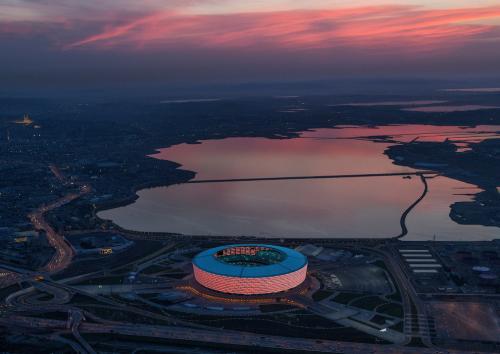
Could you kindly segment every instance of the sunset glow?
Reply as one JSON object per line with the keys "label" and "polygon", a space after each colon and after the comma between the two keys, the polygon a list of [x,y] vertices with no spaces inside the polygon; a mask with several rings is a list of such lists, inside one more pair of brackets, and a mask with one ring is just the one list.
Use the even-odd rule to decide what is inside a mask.
{"label": "sunset glow", "polygon": [[[217,63],[231,55],[239,64],[239,70],[246,66],[245,59],[250,62],[251,70],[263,74],[268,70],[266,64],[291,65],[300,77],[310,65],[317,68],[318,74],[334,74],[336,65],[345,65],[349,73],[361,69],[377,74],[383,64],[394,62],[394,70],[406,71],[418,60],[417,72],[433,71],[444,66],[451,70],[459,71],[466,64],[473,67],[477,59],[472,53],[485,57],[488,63],[500,58],[500,7],[497,1],[477,1],[472,4],[464,1],[407,1],[395,0],[387,2],[370,1],[336,2],[319,0],[310,2],[280,0],[247,2],[229,1],[175,1],[166,3],[153,0],[142,2],[123,1],[119,7],[112,1],[67,2],[63,4],[41,3],[23,0],[12,0],[0,5],[0,38],[6,42],[5,48],[14,47],[30,53],[34,46],[40,46],[51,65],[60,62],[66,65],[88,64],[79,55],[91,56],[97,67],[115,67],[106,61],[111,53],[128,53],[132,57],[119,59],[127,68],[131,65],[127,60],[143,63],[162,58],[164,64],[177,73],[187,71],[190,63],[173,63],[175,57],[186,51],[206,55],[203,72],[214,76],[219,69],[222,76],[231,66],[220,68]],[[257,54],[266,63],[257,63],[251,58]],[[8,65],[14,58],[7,54],[3,60]],[[477,70],[486,71],[491,68],[484,64]],[[455,62],[455,56],[460,56],[462,63]],[[294,56],[293,61],[288,57],[291,52]],[[446,61],[452,61],[452,65],[445,65]]]}
{"label": "sunset glow", "polygon": [[228,46],[239,47],[278,46],[282,48],[295,49],[350,46],[372,47],[381,46],[399,46],[403,49],[427,49],[437,44],[458,45],[486,33],[494,33],[499,29],[495,26],[468,22],[494,18],[500,18],[500,7],[476,8],[445,10],[428,10],[404,6],[379,6],[377,7],[362,7],[332,10],[305,10],[257,13],[240,13],[228,15],[189,15],[172,12],[159,12],[136,19],[125,24],[108,27],[98,33],[67,45],[67,49],[88,46],[110,47],[127,46],[132,48],[159,47],[178,44],[205,47],[221,47]]}

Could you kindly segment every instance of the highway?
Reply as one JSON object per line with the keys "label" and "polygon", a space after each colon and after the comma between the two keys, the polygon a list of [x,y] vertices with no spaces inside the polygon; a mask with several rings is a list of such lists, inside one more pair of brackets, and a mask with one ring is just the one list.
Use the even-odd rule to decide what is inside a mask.
{"label": "highway", "polygon": [[[429,331],[428,318],[425,309],[414,288],[410,281],[404,272],[403,266],[399,260],[399,256],[394,249],[384,250],[379,248],[378,252],[383,256],[386,263],[389,268],[392,275],[393,275],[401,294],[404,313],[405,328],[404,332],[406,333],[408,342],[409,342],[412,336],[419,337],[426,346],[433,348],[434,346],[429,335]],[[418,321],[418,332],[414,334],[413,321],[414,318]],[[412,306],[412,302],[415,306],[416,313],[414,313]]]}
{"label": "highway", "polygon": [[[437,353],[430,340],[426,313],[411,284],[406,277],[397,257],[392,249],[378,250],[383,255],[395,278],[399,289],[405,289],[402,293],[402,299],[405,315],[405,335],[394,331],[381,332],[374,328],[342,318],[335,318],[336,312],[331,308],[324,308],[317,304],[309,306],[312,311],[342,324],[394,343],[390,345],[382,345],[274,336],[227,330],[210,329],[206,326],[193,324],[186,321],[117,302],[98,295],[111,291],[129,291],[152,285],[116,285],[97,290],[90,286],[69,286],[47,279],[43,282],[31,282],[32,287],[10,294],[6,300],[6,304],[26,309],[42,306],[52,306],[61,310],[67,307],[72,294],[79,293],[90,297],[117,311],[124,311],[159,320],[165,321],[169,325],[139,325],[131,323],[89,323],[84,321],[82,312],[72,310],[69,322],[12,315],[0,321],[26,328],[36,328],[55,329],[72,333],[78,344],[87,352],[93,352],[92,348],[79,333],[119,334],[127,336],[154,337],[175,341],[181,341],[222,346],[235,346],[250,349],[261,350],[270,349],[284,351],[350,353]],[[36,229],[45,231],[49,243],[55,250],[55,254],[42,270],[49,273],[55,273],[64,269],[71,263],[74,253],[72,248],[65,240],[63,235],[57,233],[44,218],[44,214],[68,203],[91,191],[90,185],[81,185],[79,192],[71,193],[47,205],[41,207],[28,216]],[[405,224],[406,216],[425,196],[428,189],[425,175],[437,175],[432,170],[412,172],[303,176],[293,176],[229,179],[216,179],[194,180],[186,183],[216,183],[231,182],[353,178],[396,176],[419,176],[424,186],[423,194],[405,210],[401,217],[401,237],[408,232]],[[120,269],[133,265],[135,269],[141,269],[164,257],[164,252],[174,247],[176,243],[171,243],[140,259],[116,268]],[[421,338],[424,344],[430,348],[415,348],[402,346],[410,341],[411,337]],[[53,295],[51,300],[42,299],[44,294],[32,294],[35,289]],[[61,182],[65,180],[56,167],[51,166],[52,171]],[[410,319],[414,316],[419,325],[417,331],[413,332]],[[440,353],[461,353],[458,351],[449,351],[441,350]],[[21,272],[25,277],[35,275]],[[19,271],[12,266],[11,271]]]}
{"label": "highway", "polygon": [[60,207],[90,192],[91,188],[87,185],[83,185],[80,189],[80,193],[72,193],[65,196],[52,203],[41,207],[29,215],[28,216],[35,229],[45,231],[49,244],[55,249],[55,253],[49,262],[45,266],[42,270],[52,273],[58,272],[66,268],[70,264],[74,254],[73,250],[69,244],[64,239],[63,235],[58,234],[49,224],[44,218],[44,214],[49,211]]}
{"label": "highway", "polygon": [[[133,336],[149,338],[160,338],[169,341],[205,344],[215,345],[219,348],[223,346],[252,349],[258,352],[265,350],[278,350],[282,352],[325,353],[396,354],[460,354],[465,352],[454,350],[440,350],[418,347],[420,348],[391,345],[382,345],[363,343],[357,343],[323,340],[317,340],[257,334],[227,330],[219,331],[171,326],[124,324],[99,324],[83,322],[79,325],[79,332],[86,333]],[[48,329],[62,331],[67,330],[68,321],[46,319],[13,315],[8,318],[0,318],[0,323],[26,328]]]}
{"label": "highway", "polygon": [[222,179],[209,179],[193,180],[181,183],[193,184],[208,183],[244,182],[261,181],[297,180],[314,179],[331,179],[354,178],[384,177],[391,176],[412,176],[410,175],[419,176],[430,174],[434,175],[437,173],[434,171],[419,171],[415,172],[405,172],[383,173],[354,174],[326,175],[304,176],[288,176],[266,177],[244,178]]}
{"label": "highway", "polygon": [[84,315],[82,314],[81,310],[70,310],[69,313],[68,327],[71,329],[71,332],[80,345],[84,348],[86,353],[91,354],[96,354],[96,353],[87,341],[80,335],[79,331],[79,327],[84,319]]}
{"label": "highway", "polygon": [[405,275],[404,266],[400,259],[399,253],[392,246],[390,249],[390,261],[393,267],[393,275],[400,279],[403,287],[399,289],[405,289],[404,294],[409,297],[415,306],[416,312],[414,317],[418,323],[418,332],[423,343],[428,347],[433,348],[434,346],[430,337],[429,324],[429,319],[423,301],[419,297],[409,278]]}
{"label": "highway", "polygon": [[[447,351],[434,348],[429,336],[426,311],[405,274],[396,251],[390,247],[378,249],[377,253],[383,256],[387,265],[394,277],[399,289],[404,289],[401,294],[405,315],[405,335],[391,331],[381,332],[375,328],[367,327],[361,323],[357,324],[339,317],[334,308],[323,308],[318,304],[309,310],[347,326],[352,327],[394,343],[389,345],[354,343],[279,336],[272,336],[238,331],[222,330],[188,322],[182,319],[124,304],[90,291],[85,287],[60,284],[65,281],[54,282],[49,278],[40,283],[32,282],[32,287],[21,290],[8,296],[6,304],[25,310],[35,310],[41,306],[59,311],[67,311],[70,294],[79,293],[103,303],[102,307],[165,321],[165,325],[149,325],[126,322],[110,322],[98,324],[83,321],[82,313],[73,312],[69,322],[59,321],[66,324],[64,331],[71,333],[76,340],[72,345],[91,352],[92,347],[79,333],[118,334],[148,338],[157,337],[176,342],[180,341],[209,345],[246,348],[261,352],[268,349],[284,351],[314,352],[383,353],[461,353],[457,351]],[[62,323],[55,323],[48,319],[15,316],[14,313],[4,320],[24,328],[43,328],[61,331],[58,327]],[[127,263],[136,269],[154,260],[163,259],[165,251],[173,248],[175,244],[171,243],[138,260]],[[413,338],[420,338],[428,348],[404,347]],[[35,289],[52,295],[52,299],[41,301],[40,294],[33,293]],[[164,284],[137,284],[135,289],[164,286]],[[412,320],[418,321],[418,329],[412,326]],[[304,305],[314,305],[309,302]]]}
{"label": "highway", "polygon": [[66,183],[66,179],[57,166],[56,166],[52,164],[48,166],[49,167],[51,171],[57,179],[61,182]]}

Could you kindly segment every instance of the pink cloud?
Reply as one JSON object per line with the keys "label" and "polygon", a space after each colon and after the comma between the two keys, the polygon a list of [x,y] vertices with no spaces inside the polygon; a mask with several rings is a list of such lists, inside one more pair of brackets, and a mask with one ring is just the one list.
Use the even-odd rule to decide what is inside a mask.
{"label": "pink cloud", "polygon": [[393,47],[415,51],[425,51],[459,45],[467,40],[472,40],[485,33],[498,30],[500,26],[486,25],[479,22],[486,19],[500,18],[500,7],[494,7],[435,10],[404,6],[372,6],[342,9],[322,10],[306,10],[218,15],[190,15],[169,11],[159,11],[123,24],[107,26],[100,32],[66,45],[65,49],[92,47],[105,48],[127,48],[132,50],[140,48],[163,49],[175,44],[185,46],[209,48],[255,48],[262,49],[275,48],[294,49],[347,47],[362,48],[382,48]]}

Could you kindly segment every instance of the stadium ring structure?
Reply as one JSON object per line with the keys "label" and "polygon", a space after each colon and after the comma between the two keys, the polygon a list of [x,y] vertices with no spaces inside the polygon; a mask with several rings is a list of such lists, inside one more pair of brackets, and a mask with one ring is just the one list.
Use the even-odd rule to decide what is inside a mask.
{"label": "stadium ring structure", "polygon": [[275,293],[291,289],[301,284],[306,278],[308,262],[306,257],[299,252],[285,247],[262,244],[236,244],[212,248],[204,251],[194,257],[193,262],[194,277],[198,283],[209,289],[224,293],[246,295],[255,295]]}

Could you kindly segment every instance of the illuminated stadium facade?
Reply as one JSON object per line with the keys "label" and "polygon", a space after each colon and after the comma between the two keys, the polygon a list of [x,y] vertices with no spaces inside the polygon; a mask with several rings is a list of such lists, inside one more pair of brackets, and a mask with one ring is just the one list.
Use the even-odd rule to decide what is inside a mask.
{"label": "illuminated stadium facade", "polygon": [[197,282],[209,289],[224,293],[250,295],[267,294],[279,292],[294,288],[302,283],[306,277],[308,261],[304,255],[294,250],[278,246],[262,244],[239,244],[235,245],[222,246],[206,250],[198,254],[193,260],[194,276]]}

